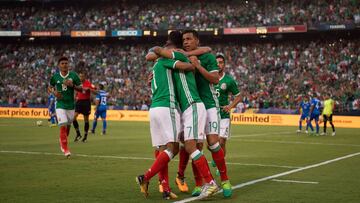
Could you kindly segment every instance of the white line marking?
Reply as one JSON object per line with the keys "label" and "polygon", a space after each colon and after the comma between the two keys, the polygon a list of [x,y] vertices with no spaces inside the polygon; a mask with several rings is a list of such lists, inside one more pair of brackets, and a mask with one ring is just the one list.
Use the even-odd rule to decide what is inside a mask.
{"label": "white line marking", "polygon": [[[358,153],[355,153],[340,157],[322,162],[316,164],[310,165],[300,168],[288,171],[270,176],[265,177],[247,182],[239,184],[233,187],[233,189],[238,189],[246,186],[255,184],[261,182],[284,176],[302,171],[309,169],[314,168],[332,163],[338,161],[356,156],[360,155],[360,152],[356,152]],[[173,202],[176,203],[184,203],[193,201],[197,200],[198,197],[193,197],[191,198],[187,198],[179,201]],[[216,193],[221,193],[222,191],[221,189],[220,191]]]}
{"label": "white line marking", "polygon": [[264,133],[254,134],[238,135],[231,135],[231,138],[236,138],[251,137],[261,136],[268,135],[277,135],[290,134],[294,134],[296,133],[288,132],[280,131],[282,132],[278,132]]}
{"label": "white line marking", "polygon": [[350,144],[332,143],[324,143],[310,142],[292,141],[280,141],[270,140],[252,139],[237,139],[238,141],[240,140],[244,142],[257,142],[272,143],[289,144],[298,144],[313,145],[317,145],[334,146],[345,146],[360,147],[360,145],[356,144]]}
{"label": "white line marking", "polygon": [[[135,160],[155,160],[154,158],[140,157],[126,157],[122,156],[106,155],[95,155],[77,154],[72,154],[72,156],[84,157],[95,158],[109,158],[116,159]],[[283,168],[288,168],[293,169],[300,168],[302,167],[296,166],[289,166],[277,165],[269,164],[243,163],[227,162],[227,165],[233,165],[252,166],[266,167]],[[0,153],[22,154],[42,155],[49,155],[64,156],[64,154],[60,153],[39,152],[27,151],[10,151],[2,150]],[[172,161],[178,161],[178,159],[176,159]]]}
{"label": "white line marking", "polygon": [[273,179],[270,181],[279,182],[293,183],[308,184],[319,184],[319,182],[305,181],[288,180],[274,179]]}

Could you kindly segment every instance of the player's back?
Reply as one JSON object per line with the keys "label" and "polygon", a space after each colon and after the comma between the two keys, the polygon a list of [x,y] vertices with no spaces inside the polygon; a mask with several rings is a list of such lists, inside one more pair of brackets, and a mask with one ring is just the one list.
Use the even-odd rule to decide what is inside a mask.
{"label": "player's back", "polygon": [[[205,105],[206,109],[212,108],[215,107],[219,107],[218,100],[213,84],[210,83],[202,74],[197,71],[196,74],[196,82],[199,93],[200,96]],[[209,73],[214,72],[218,72],[219,70],[217,63],[216,58],[213,54],[209,53],[208,53],[201,55],[197,58],[200,60],[201,66],[205,68]]]}
{"label": "player's back", "polygon": [[108,93],[106,91],[102,90],[101,89],[98,93],[97,98],[99,98],[99,106],[106,109],[107,105],[107,99]]}
{"label": "player's back", "polygon": [[158,107],[168,107],[175,108],[176,106],[176,100],[174,87],[171,68],[175,65],[175,61],[171,59],[159,58],[155,64],[154,65],[152,70],[153,78],[151,82],[152,99],[151,108]]}
{"label": "player's back", "polygon": [[320,100],[316,99],[318,98],[313,98],[311,101],[311,106],[315,106],[314,107],[312,114],[317,115],[321,114],[320,113],[320,109],[321,105]]}

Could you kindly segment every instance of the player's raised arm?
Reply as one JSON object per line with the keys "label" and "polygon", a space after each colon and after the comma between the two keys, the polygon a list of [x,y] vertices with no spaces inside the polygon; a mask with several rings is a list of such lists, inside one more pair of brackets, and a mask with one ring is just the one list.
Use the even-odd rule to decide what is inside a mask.
{"label": "player's raised arm", "polygon": [[173,59],[173,51],[169,49],[165,49],[161,47],[157,46],[158,47],[154,47],[153,50],[156,55],[166,58],[171,59]]}
{"label": "player's raised arm", "polygon": [[183,71],[194,71],[195,69],[195,68],[192,64],[187,62],[183,62],[178,60],[165,59],[163,59],[167,61],[164,61],[164,65],[166,68],[182,70]]}
{"label": "player's raised arm", "polygon": [[199,72],[200,74],[204,76],[204,78],[208,80],[210,83],[214,84],[218,84],[220,79],[219,72],[217,71],[208,72],[205,68],[201,66],[197,57],[195,56],[191,56],[190,59],[191,62]]}

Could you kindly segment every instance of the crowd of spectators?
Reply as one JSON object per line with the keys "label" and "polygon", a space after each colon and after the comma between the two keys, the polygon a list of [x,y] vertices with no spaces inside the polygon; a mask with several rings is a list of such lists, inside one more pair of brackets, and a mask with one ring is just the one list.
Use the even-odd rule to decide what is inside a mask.
{"label": "crowd of spectators", "polygon": [[103,0],[90,3],[85,1],[60,3],[55,4],[47,3],[39,5],[0,5],[0,30],[23,30],[21,31],[55,30],[62,31],[67,34],[71,30],[104,30],[151,29],[158,30],[194,28],[226,28],[250,26],[284,25],[305,24],[311,26],[315,26],[322,23],[335,23],[339,24],[348,23],[360,24],[360,4],[358,0],[304,0],[300,1],[294,0],[239,0],[207,1],[203,0],[171,1],[162,0],[156,1],[151,0],[147,1],[134,0],[130,1],[109,1]]}
{"label": "crowd of spectators", "polygon": [[[341,39],[328,41],[300,41],[259,43],[255,42],[224,44],[209,44],[212,48],[214,53],[224,53],[226,60],[226,71],[235,78],[244,97],[248,107],[261,108],[273,107],[291,109],[295,109],[301,95],[310,93],[320,98],[325,93],[329,92],[338,103],[337,107],[342,111],[347,111],[360,108],[360,40],[346,40]],[[56,64],[58,57],[64,55],[69,57],[72,69],[86,68],[89,74],[89,78],[94,84],[103,83],[110,94],[109,105],[129,109],[146,109],[151,101],[151,92],[147,82],[147,77],[153,63],[144,62],[144,58],[150,45],[138,45],[126,46],[114,44],[60,44],[27,44],[2,44],[0,52],[0,104],[19,105],[20,102],[30,104],[45,104],[48,96],[46,90],[50,76],[57,70]]]}

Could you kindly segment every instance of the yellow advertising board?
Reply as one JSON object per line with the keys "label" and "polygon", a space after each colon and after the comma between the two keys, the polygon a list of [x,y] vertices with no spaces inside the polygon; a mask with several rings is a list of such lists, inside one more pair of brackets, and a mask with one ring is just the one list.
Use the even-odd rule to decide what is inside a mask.
{"label": "yellow advertising board", "polygon": [[[241,114],[233,113],[231,116],[231,120],[232,124],[239,125],[259,125],[282,126],[298,126],[299,115],[270,114],[255,114],[249,113]],[[49,117],[48,110],[45,108],[14,108],[0,107],[0,118],[29,118],[48,119]],[[107,120],[118,121],[149,121],[148,111],[141,111],[111,110],[107,110]],[[360,128],[360,116],[339,116],[335,115],[333,118],[334,125],[337,127],[350,128]],[[79,119],[82,119],[82,116],[79,116]],[[94,108],[93,106],[92,112],[94,112]]]}

